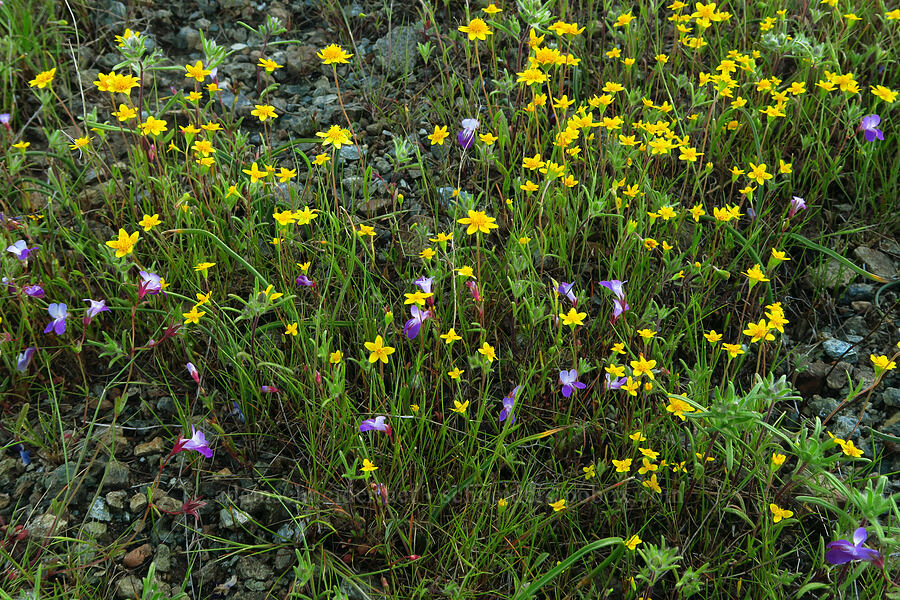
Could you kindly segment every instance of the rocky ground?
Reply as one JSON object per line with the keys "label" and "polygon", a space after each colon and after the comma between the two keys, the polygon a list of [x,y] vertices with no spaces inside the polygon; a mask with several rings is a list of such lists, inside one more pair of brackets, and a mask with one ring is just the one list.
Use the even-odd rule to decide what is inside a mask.
{"label": "rocky ground", "polygon": [[[179,512],[187,499],[198,497],[207,503],[194,515],[149,514],[146,495],[171,447],[176,420],[175,403],[170,396],[149,386],[135,388],[113,427],[114,397],[103,400],[85,406],[61,405],[62,423],[84,425],[97,410],[94,428],[66,428],[67,458],[31,448],[12,448],[0,462],[0,516],[9,526],[5,543],[15,556],[29,538],[39,540],[61,535],[84,542],[48,545],[41,556],[18,556],[30,560],[46,560],[64,547],[97,585],[111,581],[110,595],[128,599],[140,594],[149,564],[154,561],[158,586],[166,594],[188,580],[187,594],[193,598],[245,598],[285,597],[293,580],[296,548],[334,528],[333,549],[351,565],[357,556],[343,543],[351,540],[352,523],[296,508],[320,505],[325,513],[327,501],[309,496],[297,482],[291,458],[260,448],[252,464],[244,464],[222,447],[200,475],[181,454],[166,467],[154,502],[161,511]],[[298,42],[271,46],[267,56],[285,67],[274,74],[281,86],[268,100],[282,115],[273,131],[282,141],[305,138],[343,120],[331,71],[315,57],[316,50],[345,36],[325,27],[321,11],[332,10],[310,1],[260,3],[238,0],[163,3],[145,2],[130,9],[120,2],[104,0],[81,30],[106,32],[81,52],[81,81],[89,91],[99,71],[108,71],[121,60],[108,41],[127,27],[144,32],[178,66],[200,59],[200,31],[234,52],[219,72],[223,87],[232,84],[221,100],[246,117],[256,100],[256,63],[261,53],[258,40],[237,22],[259,24],[264,15],[278,16],[290,30],[279,38]],[[898,287],[865,281],[828,261],[801,280],[783,301],[794,313],[786,337],[795,355],[780,367],[805,398],[796,408],[800,416],[826,418],[849,396],[850,381],[875,381],[869,354],[889,354],[897,339]],[[401,131],[393,131],[370,100],[378,94],[380,105],[409,102],[432,75],[414,45],[426,38],[421,23],[388,27],[384,8],[354,3],[344,8],[345,15],[361,25],[352,50],[369,69],[367,74],[341,69],[345,107],[360,136],[361,148],[383,182],[380,195],[354,208],[362,212],[382,210],[402,191],[412,223],[426,213],[419,201],[422,173],[397,166],[394,139],[403,139]],[[871,395],[854,401],[832,418],[828,428],[837,436],[853,440],[870,456],[884,456],[879,470],[887,474],[900,472],[900,371],[892,371]],[[891,282],[900,272],[900,246],[895,239],[874,239],[858,233],[844,252],[861,266]],[[158,73],[160,89],[185,86],[182,72]],[[356,147],[345,147],[340,157],[350,167],[360,159]],[[72,561],[48,561],[48,576],[64,576],[61,566]],[[65,518],[55,519],[48,509],[65,498]],[[347,168],[345,186],[353,189],[355,173]],[[835,218],[850,217],[848,208],[836,207]],[[424,135],[424,124],[411,123],[409,129]],[[99,94],[87,91],[88,102],[101,102]],[[344,591],[362,598],[348,582]],[[438,191],[449,202],[451,188]]]}

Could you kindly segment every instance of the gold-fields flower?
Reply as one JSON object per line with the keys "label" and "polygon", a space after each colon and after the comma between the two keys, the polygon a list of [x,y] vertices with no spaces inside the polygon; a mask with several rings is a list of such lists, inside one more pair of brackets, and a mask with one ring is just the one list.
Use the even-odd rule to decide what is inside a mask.
{"label": "gold-fields flower", "polygon": [[325,65],[340,64],[348,63],[353,54],[348,53],[343,50],[341,46],[334,44],[330,44],[318,52],[317,56],[322,60]]}
{"label": "gold-fields flower", "polygon": [[55,67],[52,69],[38,73],[35,78],[29,81],[29,87],[35,87],[42,89],[51,84],[54,78],[56,70]]}
{"label": "gold-fields flower", "polygon": [[485,212],[481,211],[468,210],[468,216],[458,220],[459,223],[469,226],[466,232],[468,236],[478,232],[485,234],[489,234],[491,229],[498,228],[493,217],[487,216]]}
{"label": "gold-fields flower", "polygon": [[134,247],[139,239],[139,232],[135,231],[134,233],[129,235],[124,229],[120,228],[119,230],[117,239],[107,241],[106,245],[116,250],[115,256],[118,258],[125,256],[133,252]]}

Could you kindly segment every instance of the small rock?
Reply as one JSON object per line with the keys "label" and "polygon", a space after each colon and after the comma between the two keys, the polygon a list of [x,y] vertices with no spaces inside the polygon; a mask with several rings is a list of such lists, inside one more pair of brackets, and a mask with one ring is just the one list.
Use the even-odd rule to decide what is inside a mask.
{"label": "small rock", "polygon": [[856,283],[848,285],[845,294],[846,300],[853,301],[873,301],[875,290],[873,284],[861,283]]}
{"label": "small rock", "polygon": [[249,514],[258,515],[265,506],[266,497],[260,494],[252,493],[242,494],[239,499],[238,504],[241,510]]}
{"label": "small rock", "polygon": [[129,508],[132,513],[138,513],[143,512],[146,507],[148,502],[147,499],[146,494],[142,493],[137,493],[130,499],[129,504]]}
{"label": "small rock", "polygon": [[68,526],[68,520],[62,517],[57,518],[57,516],[50,513],[46,513],[35,518],[27,524],[27,528],[32,536],[39,538],[44,538],[52,534],[57,534],[63,531]]}
{"label": "small rock", "polygon": [[128,552],[123,559],[123,564],[128,568],[134,568],[142,564],[152,555],[153,551],[150,544],[144,544]]}
{"label": "small rock", "polygon": [[153,501],[156,507],[164,511],[173,512],[179,511],[182,507],[183,503],[173,498],[167,496],[163,496]]}
{"label": "small rock", "polygon": [[105,487],[120,488],[128,486],[130,473],[128,467],[117,461],[112,460],[107,464],[104,482]]}
{"label": "small rock", "polygon": [[389,33],[375,42],[373,46],[373,50],[377,61],[383,69],[394,75],[398,75],[409,72],[415,65],[418,59],[417,41],[421,25],[411,26],[405,25],[392,28]]}
{"label": "small rock", "polygon": [[219,515],[220,517],[220,525],[227,529],[237,529],[245,525],[251,521],[251,517],[238,508],[233,506],[220,509]]}
{"label": "small rock", "polygon": [[135,446],[134,455],[138,457],[153,454],[162,454],[165,450],[165,442],[162,437],[157,436],[150,441]]}
{"label": "small rock", "polygon": [[900,389],[892,387],[888,387],[883,390],[882,395],[882,399],[885,405],[893,407],[900,408]]}
{"label": "small rock", "polygon": [[839,390],[848,384],[848,376],[852,369],[852,366],[846,362],[838,362],[827,378],[826,382],[829,388],[835,390]]}
{"label": "small rock", "polygon": [[137,577],[133,575],[127,575],[116,583],[116,592],[118,597],[132,600],[137,597],[140,597],[143,590],[143,585],[141,580]]}
{"label": "small rock", "polygon": [[[850,334],[860,336],[864,336],[869,332],[869,328],[864,317],[860,315],[856,315],[849,318],[844,324],[844,329]],[[849,341],[849,336],[846,337]]]}
{"label": "small rock", "polygon": [[852,301],[851,304],[852,309],[858,313],[862,314],[866,314],[871,311],[873,307],[873,303],[868,301],[863,301],[860,300],[856,301]]}
{"label": "small rock", "polygon": [[107,524],[96,521],[92,521],[84,524],[83,530],[88,537],[97,540],[107,533],[108,528]]}
{"label": "small rock", "polygon": [[6,509],[5,508],[9,505],[11,501],[10,499],[10,495],[5,493],[0,493],[0,510]]}
{"label": "small rock", "polygon": [[156,406],[157,412],[162,415],[169,415],[174,414],[175,410],[175,406],[174,402],[172,398],[168,396],[163,396],[157,401]]}
{"label": "small rock", "polygon": [[808,406],[811,412],[812,416],[817,416],[821,418],[827,417],[838,405],[838,403],[834,398],[822,397],[818,395],[814,395]]}
{"label": "small rock", "polygon": [[339,157],[343,160],[350,161],[356,161],[360,159],[360,153],[355,145],[343,145],[338,152]]}
{"label": "small rock", "polygon": [[156,554],[154,558],[157,572],[164,573],[170,570],[171,566],[171,550],[167,544],[159,544],[156,549]]}
{"label": "small rock", "polygon": [[833,338],[825,341],[823,344],[823,348],[827,356],[833,360],[842,360],[849,363],[854,364],[858,361],[858,354],[856,349],[852,344],[845,341]]}
{"label": "small rock", "polygon": [[811,282],[815,287],[830,288],[847,286],[855,276],[855,273],[835,259],[827,259],[823,264],[810,270],[809,275]]}
{"label": "small rock", "polygon": [[88,517],[94,520],[107,522],[112,519],[111,515],[104,499],[102,498],[98,498],[94,500],[88,514]]}
{"label": "small rock", "polygon": [[854,251],[854,255],[863,262],[867,270],[876,275],[888,280],[893,279],[897,276],[897,269],[894,261],[882,252],[863,246],[858,246]]}
{"label": "small rock", "polygon": [[236,568],[239,579],[244,580],[250,580],[265,581],[271,578],[273,574],[272,569],[263,561],[257,558],[249,556],[242,556],[237,563]]}
{"label": "small rock", "polygon": [[106,494],[106,501],[109,507],[115,510],[120,511],[124,509],[124,505],[127,498],[127,493],[124,491],[113,491]]}

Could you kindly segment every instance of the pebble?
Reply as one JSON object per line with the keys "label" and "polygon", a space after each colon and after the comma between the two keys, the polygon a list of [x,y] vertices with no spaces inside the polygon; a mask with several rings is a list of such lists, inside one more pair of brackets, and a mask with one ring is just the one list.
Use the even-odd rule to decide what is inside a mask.
{"label": "pebble", "polygon": [[851,343],[833,338],[823,342],[823,348],[827,356],[833,360],[842,360],[849,363],[854,364],[858,361],[858,354],[856,349]]}
{"label": "pebble", "polygon": [[882,399],[885,405],[897,408],[900,408],[900,388],[888,387],[883,390],[882,395]]}
{"label": "pebble", "polygon": [[147,558],[151,556],[153,552],[152,548],[150,544],[144,544],[128,552],[123,559],[123,564],[128,568],[134,568],[139,566],[145,562]]}
{"label": "pebble", "polygon": [[68,520],[62,517],[58,518],[51,513],[46,513],[33,519],[27,524],[27,528],[32,536],[39,538],[43,538],[49,536],[51,532],[56,533],[62,532],[68,526]]}
{"label": "pebble", "polygon": [[164,439],[158,436],[149,441],[135,446],[134,455],[139,457],[154,454],[159,454],[165,451],[165,444]]}
{"label": "pebble", "polygon": [[852,366],[846,362],[838,362],[826,380],[828,387],[834,390],[839,390],[848,384],[848,373],[852,371]]}
{"label": "pebble", "polygon": [[93,503],[89,511],[88,517],[97,521],[110,521],[112,518],[109,510],[104,499],[102,498],[96,498]]}
{"label": "pebble", "polygon": [[171,550],[167,544],[159,544],[156,549],[156,554],[154,558],[157,572],[164,573],[170,570],[171,566]]}
{"label": "pebble", "polygon": [[125,501],[127,497],[127,493],[124,491],[113,491],[106,494],[106,501],[109,507],[115,510],[123,510]]}
{"label": "pebble", "polygon": [[137,493],[130,499],[129,504],[130,511],[133,513],[139,513],[143,512],[146,507],[148,502],[147,499],[146,494],[142,493]]}
{"label": "pebble", "polygon": [[137,577],[133,575],[128,575],[118,581],[116,585],[116,592],[118,597],[125,599],[132,599],[141,596],[143,589],[142,581]]}

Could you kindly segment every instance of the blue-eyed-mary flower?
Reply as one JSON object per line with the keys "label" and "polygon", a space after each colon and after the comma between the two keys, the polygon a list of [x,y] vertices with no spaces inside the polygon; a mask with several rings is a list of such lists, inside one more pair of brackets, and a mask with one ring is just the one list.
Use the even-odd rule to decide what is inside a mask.
{"label": "blue-eyed-mary flower", "polygon": [[427,319],[433,317],[433,312],[430,310],[421,310],[418,305],[414,304],[410,307],[411,317],[404,325],[404,334],[411,340],[417,337],[421,327]]}
{"label": "blue-eyed-mary flower", "polygon": [[172,456],[184,450],[194,450],[201,454],[207,458],[211,458],[213,453],[202,431],[195,429],[192,425],[192,437],[187,439],[180,435],[169,455]]}
{"label": "blue-eyed-mary flower", "polygon": [[67,309],[67,305],[63,303],[51,303],[48,307],[48,312],[52,320],[45,328],[44,333],[48,333],[52,330],[56,335],[60,335],[64,333],[66,329],[66,319],[68,315]]}
{"label": "blue-eyed-mary flower", "polygon": [[607,390],[620,389],[627,381],[627,377],[620,377],[613,379],[610,373],[606,373],[605,378],[605,389]]}
{"label": "blue-eyed-mary flower", "polygon": [[36,352],[36,347],[31,346],[17,356],[17,371],[24,373],[27,369],[33,357]]}
{"label": "blue-eyed-mary flower", "polygon": [[379,431],[385,433],[390,437],[392,434],[392,428],[386,422],[386,416],[377,416],[377,417],[364,420],[359,427],[359,432],[374,431]]}
{"label": "blue-eyed-mary flower", "polygon": [[509,419],[509,423],[513,424],[515,420],[515,416],[513,412],[517,393],[521,386],[516,386],[507,397],[504,398],[502,402],[502,409],[499,415],[499,420],[501,423]]}
{"label": "blue-eyed-mary flower", "polygon": [[28,249],[26,241],[21,239],[5,249],[9,252],[13,254],[20,260],[25,261],[29,255],[37,250],[37,246]]}
{"label": "blue-eyed-mary flower", "polygon": [[462,119],[462,130],[459,131],[457,135],[457,139],[462,148],[467,150],[472,146],[477,128],[480,126],[480,122],[476,119],[472,118]]}
{"label": "blue-eyed-mary flower", "polygon": [[96,301],[92,299],[83,299],[83,301],[91,303],[90,304],[83,319],[84,326],[89,325],[92,319],[96,317],[99,313],[111,310],[106,305],[105,300]]}
{"label": "blue-eyed-mary flower", "polygon": [[884,559],[880,552],[863,546],[867,538],[867,530],[863,527],[859,527],[854,532],[852,541],[841,539],[827,544],[825,557],[827,562],[836,565],[844,564],[853,561],[865,561],[872,562],[879,566],[883,566]]}
{"label": "blue-eyed-mary flower", "polygon": [[198,370],[192,362],[187,362],[186,367],[190,375],[195,382],[199,385],[200,383],[200,378]]}
{"label": "blue-eyed-mary flower", "polygon": [[24,294],[30,297],[35,298],[42,298],[45,296],[45,292],[42,286],[35,284],[32,284],[23,286],[22,290]]}
{"label": "blue-eyed-mary flower", "polygon": [[428,294],[426,301],[429,306],[434,306],[433,291],[432,292],[434,278],[432,277],[421,276],[413,282],[414,284],[420,288],[423,294]]}
{"label": "blue-eyed-mary flower", "polygon": [[877,128],[881,120],[879,114],[873,114],[864,117],[859,125],[858,130],[864,132],[865,139],[870,142],[877,140],[882,141],[884,140],[883,132]]}
{"label": "blue-eyed-mary flower", "polygon": [[798,212],[807,208],[805,200],[801,197],[793,196],[790,202],[788,213],[788,219],[792,218]]}
{"label": "blue-eyed-mary flower", "polygon": [[561,390],[564,397],[569,398],[575,389],[585,389],[586,385],[583,383],[578,381],[578,375],[577,370],[573,368],[570,370],[561,370],[559,374],[559,382],[562,386]]}
{"label": "blue-eyed-mary flower", "polygon": [[316,288],[316,283],[305,275],[302,274],[297,277],[296,282],[297,285],[303,287],[311,287]]}
{"label": "blue-eyed-mary flower", "polygon": [[571,302],[573,306],[577,307],[577,298],[573,291],[574,286],[574,282],[570,283],[562,282],[557,285],[556,292],[564,296]]}
{"label": "blue-eyed-mary flower", "polygon": [[139,299],[143,299],[144,295],[155,295],[160,293],[162,289],[162,279],[159,275],[141,270],[139,273],[141,280],[139,284]]}
{"label": "blue-eyed-mary flower", "polygon": [[623,285],[628,281],[612,280],[607,281],[601,281],[600,285],[612,291],[614,295],[613,313],[610,321],[615,324],[622,314],[630,308],[626,300]]}
{"label": "blue-eyed-mary flower", "polygon": [[261,393],[276,394],[280,393],[280,390],[276,386],[268,385],[261,385],[260,388]]}

